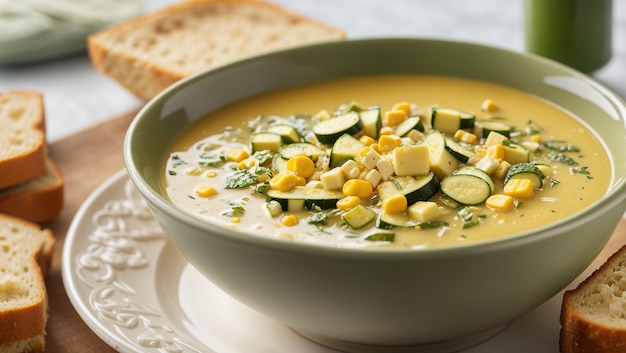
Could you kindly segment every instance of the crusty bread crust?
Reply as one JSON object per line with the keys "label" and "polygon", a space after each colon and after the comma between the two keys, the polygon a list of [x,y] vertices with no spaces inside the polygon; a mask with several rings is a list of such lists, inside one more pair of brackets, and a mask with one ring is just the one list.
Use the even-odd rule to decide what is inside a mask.
{"label": "crusty bread crust", "polygon": [[[0,302],[0,346],[4,351],[13,352],[21,352],[18,348],[30,351],[43,351],[45,344],[44,338],[47,320],[48,305],[44,277],[48,272],[55,242],[55,238],[50,230],[41,228],[36,224],[14,217],[6,215],[0,215],[0,238],[3,247],[7,250],[2,256],[3,282],[5,282],[0,295],[7,297],[5,301]],[[12,290],[11,285],[6,283],[11,281],[10,277],[14,277],[13,281],[19,281],[18,285],[28,285],[28,290]],[[25,251],[29,251],[30,257],[22,258]],[[22,259],[23,263],[17,260]]]}
{"label": "crusty bread crust", "polygon": [[[597,306],[598,310],[607,305],[616,305],[623,308],[626,304],[626,288],[622,287],[617,283],[608,283],[607,278],[616,272],[626,270],[626,245],[614,254],[600,267],[574,289],[564,292],[560,319],[561,323],[560,340],[559,344],[561,353],[626,353],[626,321],[620,324],[608,318],[604,318],[597,315],[590,316],[587,312]],[[600,285],[610,286],[614,291],[611,298],[598,302],[591,303],[584,301],[587,305],[592,304],[594,307],[588,308],[581,308],[584,297],[588,293],[598,290]]]}
{"label": "crusty bread crust", "polygon": [[15,186],[0,190],[0,213],[16,216],[35,223],[42,223],[54,220],[58,216],[62,209],[64,202],[64,182],[62,174],[55,162],[51,159],[47,157],[46,164],[46,171],[39,177]]}
{"label": "crusty bread crust", "polygon": [[101,72],[113,78],[138,97],[148,100],[173,83],[187,76],[224,63],[264,52],[311,43],[346,38],[343,31],[283,9],[275,5],[257,0],[190,0],[180,2],[158,11],[135,18],[92,35],[88,39],[88,50],[93,65]]}
{"label": "crusty bread crust", "polygon": [[45,118],[42,93],[35,91],[23,90],[25,91],[11,91],[0,93],[0,124],[3,128],[0,132],[0,189],[18,184],[41,175],[45,169],[46,146],[45,139]]}

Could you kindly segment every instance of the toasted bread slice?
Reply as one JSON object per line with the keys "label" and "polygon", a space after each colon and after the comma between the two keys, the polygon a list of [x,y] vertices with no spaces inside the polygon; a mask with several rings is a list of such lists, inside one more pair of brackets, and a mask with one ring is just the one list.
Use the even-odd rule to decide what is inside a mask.
{"label": "toasted bread slice", "polygon": [[45,172],[40,176],[15,186],[0,190],[0,212],[22,218],[31,222],[40,223],[51,221],[57,217],[62,209],[64,201],[64,180],[61,172],[55,162],[51,159],[47,158]]}
{"label": "toasted bread slice", "polygon": [[255,0],[191,0],[178,3],[160,10],[112,27],[88,37],[88,51],[93,64],[98,70],[114,79],[136,96],[148,100],[173,83],[189,75],[238,59],[283,48],[345,38],[343,31],[287,11],[275,5]]}
{"label": "toasted bread slice", "polygon": [[564,292],[561,315],[560,353],[621,353],[626,352],[626,245],[614,254],[597,270],[574,289]]}
{"label": "toasted bread slice", "polygon": [[42,93],[34,91],[9,91],[0,94],[0,142],[0,189],[19,184],[42,174],[45,169],[45,156],[46,152],[44,107]]}
{"label": "toasted bread slice", "polygon": [[47,295],[44,278],[48,271],[55,242],[53,234],[48,229],[41,229],[39,225],[14,217],[6,215],[0,215],[0,351],[12,353],[35,352],[43,352],[45,348],[45,336],[47,320]]}

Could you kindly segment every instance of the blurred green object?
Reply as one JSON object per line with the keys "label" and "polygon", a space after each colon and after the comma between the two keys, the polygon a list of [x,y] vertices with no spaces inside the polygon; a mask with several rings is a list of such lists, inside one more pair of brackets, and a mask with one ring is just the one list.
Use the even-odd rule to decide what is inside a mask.
{"label": "blurred green object", "polygon": [[526,0],[525,7],[525,36],[526,50],[558,61],[584,72],[592,72],[602,67],[610,60],[612,53],[612,0]]}
{"label": "blurred green object", "polygon": [[10,0],[0,0],[0,65],[5,66],[24,65],[84,52],[86,48],[86,40],[87,36],[120,21],[126,20],[137,15],[143,11],[142,0],[22,0],[18,1]]}

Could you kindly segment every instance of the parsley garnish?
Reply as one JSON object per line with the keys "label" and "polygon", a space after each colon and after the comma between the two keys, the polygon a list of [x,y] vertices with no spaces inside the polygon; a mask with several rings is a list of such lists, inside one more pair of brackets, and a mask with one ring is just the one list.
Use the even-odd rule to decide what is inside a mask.
{"label": "parsley garnish", "polygon": [[326,226],[328,221],[328,216],[326,212],[324,211],[313,211],[310,216],[306,218],[307,223],[315,225],[319,227],[320,226]]}
{"label": "parsley garnish", "polygon": [[384,241],[393,242],[395,238],[395,233],[377,233],[369,235],[365,239],[365,240],[370,241]]}
{"label": "parsley garnish", "polygon": [[552,187],[560,183],[558,180],[554,179],[550,179],[550,180],[549,184],[551,188]]}
{"label": "parsley garnish", "polygon": [[589,171],[587,166],[584,166],[580,168],[570,168],[570,172],[573,174],[577,174],[576,173],[585,175],[587,178],[588,179],[593,179],[593,177]]}
{"label": "parsley garnish", "polygon": [[272,153],[268,150],[261,150],[263,151],[258,151],[253,154],[252,156],[257,160],[259,165],[261,165],[272,158]]}
{"label": "parsley garnish", "polygon": [[473,209],[470,207],[463,207],[457,212],[463,221],[463,229],[465,229],[470,228],[479,224],[487,216],[483,214],[479,215],[474,215]]}
{"label": "parsley garnish", "polygon": [[255,176],[246,170],[238,170],[227,177],[224,183],[224,189],[238,189],[247,187],[253,185],[257,180]]}

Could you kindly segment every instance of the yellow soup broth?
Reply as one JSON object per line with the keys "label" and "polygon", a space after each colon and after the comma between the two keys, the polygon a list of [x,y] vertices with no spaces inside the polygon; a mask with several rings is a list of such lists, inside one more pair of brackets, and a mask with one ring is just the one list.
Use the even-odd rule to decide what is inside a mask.
{"label": "yellow soup broth", "polygon": [[[181,134],[172,145],[163,170],[165,188],[169,197],[180,208],[199,217],[256,235],[301,242],[343,247],[385,247],[416,248],[451,245],[507,236],[539,227],[562,219],[588,206],[605,194],[608,187],[612,167],[608,156],[599,140],[579,121],[561,109],[534,96],[514,89],[479,81],[447,77],[402,75],[348,78],[266,93],[224,107],[202,119]],[[399,219],[412,220],[404,226],[381,226],[376,219],[356,229],[346,224],[345,214],[352,208],[323,210],[298,209],[292,203],[287,211],[268,208],[265,194],[270,188],[269,183],[278,173],[271,161],[260,161],[252,157],[251,134],[278,122],[295,125],[309,142],[317,142],[310,128],[318,122],[347,112],[352,101],[363,107],[380,106],[383,134],[389,133],[402,146],[419,145],[423,137],[429,134],[433,107],[444,107],[475,114],[475,126],[463,131],[478,138],[476,142],[464,143],[459,133],[449,131],[442,134],[447,138],[461,141],[461,145],[473,153],[467,162],[456,161],[456,169],[471,164],[488,154],[501,166],[503,160],[496,148],[488,149],[479,126],[486,122],[498,122],[515,127],[508,140],[523,147],[530,157],[529,164],[538,165],[544,174],[541,187],[535,187],[530,196],[513,195],[513,206],[505,210],[486,206],[484,202],[469,206],[454,202],[439,191],[426,201],[434,203],[436,209],[427,220],[415,221],[408,209],[399,212]],[[409,102],[411,109],[407,116],[418,115],[426,128],[424,133],[413,133],[398,139],[394,135],[395,125],[385,130],[385,114],[399,102]],[[321,156],[309,157],[315,159],[316,173],[298,178],[295,185],[320,187],[320,175],[330,170],[328,159],[332,146],[318,143],[323,152]],[[398,184],[399,178],[393,175],[372,184],[372,194],[357,202],[378,215],[383,212],[383,202],[377,194],[377,186],[386,180]],[[227,178],[237,171],[249,171],[257,180],[252,185],[234,189],[226,189]],[[359,173],[344,172],[344,183],[350,179],[373,180],[364,176],[371,170],[358,163]],[[491,194],[504,194],[502,171],[490,171],[495,187]],[[361,139],[363,143],[380,142],[377,136],[369,140]],[[357,140],[364,135],[362,131],[354,134]],[[440,185],[445,176],[437,175],[437,181]],[[332,192],[341,193],[345,190],[340,187]],[[258,167],[267,167],[266,174]],[[488,107],[485,100],[494,104]]]}

